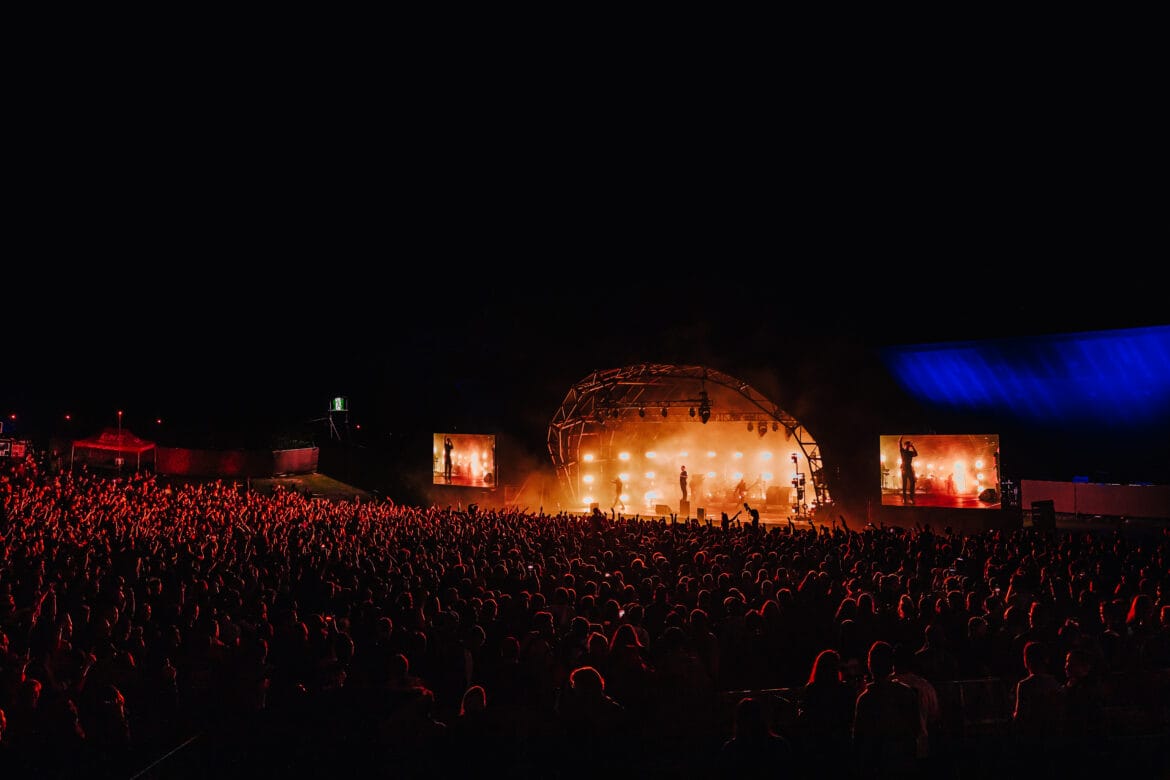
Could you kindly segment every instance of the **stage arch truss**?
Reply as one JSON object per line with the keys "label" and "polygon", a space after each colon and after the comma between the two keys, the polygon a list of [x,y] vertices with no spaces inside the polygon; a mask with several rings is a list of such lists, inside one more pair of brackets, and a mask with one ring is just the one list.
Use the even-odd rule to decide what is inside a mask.
{"label": "stage arch truss", "polygon": [[[831,503],[824,464],[815,439],[798,420],[744,381],[708,367],[659,364],[641,364],[595,371],[572,386],[548,426],[547,445],[561,489],[575,509],[584,509],[595,503],[606,509],[624,504],[626,513],[651,512],[665,504],[674,512],[681,508],[681,488],[678,477],[684,464],[689,474],[688,496],[691,508],[705,507],[707,512],[735,509],[739,492],[745,491],[748,502],[786,503],[798,515]],[[625,497],[614,494],[620,477]]]}

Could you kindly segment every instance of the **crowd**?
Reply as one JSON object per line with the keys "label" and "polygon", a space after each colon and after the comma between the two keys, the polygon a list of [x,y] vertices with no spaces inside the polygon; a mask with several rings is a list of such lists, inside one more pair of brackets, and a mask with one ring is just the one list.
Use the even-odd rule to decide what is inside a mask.
{"label": "crowd", "polygon": [[282,488],[265,495],[228,482],[172,484],[147,473],[120,478],[84,473],[50,473],[30,457],[0,470],[0,771],[6,776],[130,776],[159,761],[167,776],[274,774],[332,777],[358,772],[414,777],[505,771],[540,777],[603,775],[739,776],[762,768],[787,777],[961,776],[967,757],[941,739],[939,689],[950,680],[997,679],[1013,691],[1011,750],[1021,766],[1086,766],[1111,759],[1104,705],[1113,676],[1170,669],[1170,534],[1013,530],[960,535],[945,529],[877,527],[783,528],[500,509],[399,506],[390,501],[325,501]]}

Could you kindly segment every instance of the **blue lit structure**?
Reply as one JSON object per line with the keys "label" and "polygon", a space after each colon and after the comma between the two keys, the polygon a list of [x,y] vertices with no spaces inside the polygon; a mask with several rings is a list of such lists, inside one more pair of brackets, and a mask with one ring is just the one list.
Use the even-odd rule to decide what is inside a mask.
{"label": "blue lit structure", "polygon": [[882,360],[902,387],[921,402],[955,412],[1014,420],[1022,424],[1059,428],[1084,424],[1133,429],[1164,426],[1170,419],[1170,325],[1129,329],[981,341],[889,347],[882,351]]}

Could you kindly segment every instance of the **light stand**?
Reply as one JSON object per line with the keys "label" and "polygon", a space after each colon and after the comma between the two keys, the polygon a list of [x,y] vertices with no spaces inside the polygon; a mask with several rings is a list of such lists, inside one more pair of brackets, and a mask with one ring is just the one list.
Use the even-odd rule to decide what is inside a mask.
{"label": "light stand", "polygon": [[802,472],[798,471],[799,466],[797,453],[793,453],[790,457],[794,468],[793,476],[791,482],[794,492],[795,500],[793,506],[796,516],[804,516],[807,512],[807,506],[804,501],[805,497],[806,479],[806,475]]}

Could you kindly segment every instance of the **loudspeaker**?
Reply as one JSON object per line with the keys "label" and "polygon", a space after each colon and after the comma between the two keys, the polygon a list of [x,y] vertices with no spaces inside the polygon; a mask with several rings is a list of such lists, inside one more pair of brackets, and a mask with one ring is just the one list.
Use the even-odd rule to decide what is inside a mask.
{"label": "loudspeaker", "polygon": [[680,500],[679,515],[683,517],[689,517],[690,507],[689,500]]}
{"label": "loudspeaker", "polygon": [[667,515],[671,514],[671,511],[669,505],[661,504],[657,504],[655,509],[655,513],[659,515]]}
{"label": "loudspeaker", "polygon": [[1054,500],[1031,501],[1032,521],[1033,528],[1043,530],[1055,530],[1056,525],[1055,520],[1055,504]]}
{"label": "loudspeaker", "polygon": [[765,505],[778,505],[787,503],[787,495],[781,492],[788,489],[773,485],[775,486],[769,486],[766,490]]}
{"label": "loudspeaker", "polygon": [[979,500],[988,503],[995,503],[999,501],[998,491],[994,488],[990,487],[983,490],[978,496]]}
{"label": "loudspeaker", "polygon": [[696,510],[696,518],[701,522],[705,520],[706,515],[704,507],[698,507]]}

